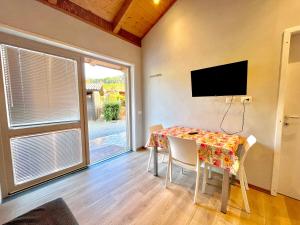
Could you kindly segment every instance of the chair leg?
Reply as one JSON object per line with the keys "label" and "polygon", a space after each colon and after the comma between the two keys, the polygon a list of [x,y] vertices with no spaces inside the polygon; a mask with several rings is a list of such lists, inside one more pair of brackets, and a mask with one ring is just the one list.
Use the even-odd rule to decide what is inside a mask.
{"label": "chair leg", "polygon": [[173,160],[169,159],[170,163],[169,161],[170,165],[169,174],[169,179],[172,184],[172,176],[173,166],[172,161]]}
{"label": "chair leg", "polygon": [[153,155],[153,151],[151,148],[150,150],[148,162],[147,170],[149,173],[150,169],[150,166]]}
{"label": "chair leg", "polygon": [[198,203],[197,202],[199,190],[199,186],[200,170],[200,163],[197,163],[197,167],[196,182],[195,188],[194,199],[194,204]]}
{"label": "chair leg", "polygon": [[212,177],[211,171],[212,167],[209,166],[208,169],[208,179],[211,179]]}
{"label": "chair leg", "polygon": [[181,170],[181,174],[184,174],[184,170],[182,166]]}
{"label": "chair leg", "polygon": [[242,171],[244,170],[241,170],[239,174],[241,188],[242,194],[243,199],[246,212],[249,213],[250,213],[250,209],[247,196],[245,185],[244,176]]}
{"label": "chair leg", "polygon": [[205,162],[203,170],[203,174],[202,189],[202,193],[205,193],[205,191],[207,180],[207,165]]}
{"label": "chair leg", "polygon": [[167,168],[166,177],[165,184],[165,188],[167,188],[168,181],[170,174],[170,169],[171,159],[169,159]]}
{"label": "chair leg", "polygon": [[248,182],[247,179],[244,167],[242,167],[244,178],[243,176],[246,190],[249,190]]}

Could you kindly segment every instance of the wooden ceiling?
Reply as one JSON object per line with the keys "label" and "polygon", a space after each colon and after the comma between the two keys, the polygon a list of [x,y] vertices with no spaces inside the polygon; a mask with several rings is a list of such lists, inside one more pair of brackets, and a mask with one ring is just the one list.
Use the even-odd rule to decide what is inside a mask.
{"label": "wooden ceiling", "polygon": [[153,0],[36,0],[50,6],[86,22],[136,45],[141,47],[141,41],[142,39],[172,5],[177,0],[160,0],[159,4],[155,4]]}

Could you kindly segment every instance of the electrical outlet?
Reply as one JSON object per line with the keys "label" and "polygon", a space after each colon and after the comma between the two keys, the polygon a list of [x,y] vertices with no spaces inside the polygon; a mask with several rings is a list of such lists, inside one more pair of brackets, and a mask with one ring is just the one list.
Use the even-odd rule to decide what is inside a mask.
{"label": "electrical outlet", "polygon": [[245,96],[241,97],[241,103],[251,103],[252,101],[252,96]]}
{"label": "electrical outlet", "polygon": [[252,102],[252,96],[235,96],[233,97],[226,97],[226,103],[228,104],[233,103],[231,104],[238,103],[243,103],[247,104]]}

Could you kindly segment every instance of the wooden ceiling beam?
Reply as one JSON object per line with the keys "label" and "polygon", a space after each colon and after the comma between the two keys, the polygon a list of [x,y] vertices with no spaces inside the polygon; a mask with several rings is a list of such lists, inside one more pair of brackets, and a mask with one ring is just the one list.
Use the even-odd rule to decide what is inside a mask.
{"label": "wooden ceiling beam", "polygon": [[122,24],[124,21],[126,17],[126,14],[131,6],[132,6],[133,0],[125,0],[125,1],[117,14],[114,19],[113,24],[113,31],[114,33],[118,33],[121,29],[122,28]]}
{"label": "wooden ceiling beam", "polygon": [[96,27],[111,34],[138,46],[141,47],[141,38],[138,37],[128,32],[124,31],[120,28],[118,32],[118,33],[113,32],[114,25],[110,22],[85,9],[74,3],[69,0],[37,0],[37,1],[45,4],[51,7],[61,11],[80,20]]}

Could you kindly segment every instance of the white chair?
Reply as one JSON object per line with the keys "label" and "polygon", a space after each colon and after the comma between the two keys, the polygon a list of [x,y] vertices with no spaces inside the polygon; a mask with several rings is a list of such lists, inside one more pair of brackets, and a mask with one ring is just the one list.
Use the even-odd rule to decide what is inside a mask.
{"label": "white chair", "polygon": [[[246,190],[249,190],[246,174],[244,166],[244,163],[249,151],[254,144],[256,143],[256,139],[255,136],[251,135],[250,135],[245,142],[243,146],[243,153],[239,160],[238,164],[235,166],[236,174],[239,176],[241,189],[243,199],[246,212],[249,213],[250,213],[250,209],[248,200]],[[206,182],[206,170],[203,177],[202,192],[206,191],[205,190]],[[205,168],[207,167],[206,165]]]}
{"label": "white chair", "polygon": [[[162,130],[163,128],[164,127],[160,124],[156,125],[154,125],[149,128],[149,130],[150,134],[155,131]],[[165,154],[166,155],[170,154],[169,153],[168,149],[158,148],[158,150],[157,150],[159,154],[163,154],[163,157],[162,161],[164,161]],[[151,159],[152,161],[153,155],[153,148],[150,148],[149,158],[148,160],[147,171],[151,170],[150,169]]]}
{"label": "white chair", "polygon": [[198,157],[196,141],[194,140],[190,140],[174,137],[169,136],[168,138],[170,147],[169,160],[167,170],[165,185],[166,188],[167,186],[169,178],[171,183],[172,181],[172,165],[175,164],[181,167],[182,168],[194,171],[196,171],[196,182],[194,198],[194,203],[196,203],[199,189],[199,179],[200,175],[201,163]]}

